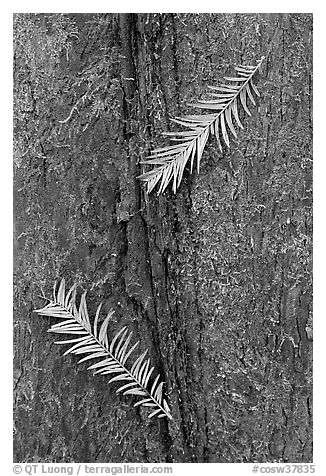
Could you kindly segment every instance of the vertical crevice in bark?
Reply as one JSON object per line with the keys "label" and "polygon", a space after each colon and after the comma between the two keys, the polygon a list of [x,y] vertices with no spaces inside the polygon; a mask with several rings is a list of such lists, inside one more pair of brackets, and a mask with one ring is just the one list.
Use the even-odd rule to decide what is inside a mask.
{"label": "vertical crevice in bark", "polygon": [[175,14],[171,13],[170,16],[172,28],[172,44],[171,44],[173,55],[173,66],[176,95],[176,97],[175,97],[178,107],[180,107],[180,85],[179,68],[178,64],[177,43],[177,32],[175,22]]}
{"label": "vertical crevice in bark", "polygon": [[[137,90],[136,78],[142,87],[146,86],[145,74],[146,74],[145,64],[139,64],[139,56],[144,46],[140,43],[142,36],[142,15],[130,14],[120,14],[120,29],[122,52],[122,74],[124,86],[126,107],[124,120],[128,123],[129,133],[126,138],[128,154],[127,159],[129,164],[127,179],[123,186],[130,204],[131,216],[126,222],[126,237],[127,251],[125,259],[125,283],[126,291],[138,320],[138,332],[142,334],[149,348],[159,372],[164,379],[165,374],[161,351],[162,343],[159,330],[159,325],[156,304],[155,288],[151,271],[151,262],[153,258],[149,241],[149,231],[144,212],[145,204],[142,200],[142,193],[140,181],[136,178],[140,171],[138,163],[140,156],[140,139],[143,135],[142,130],[144,126],[141,119],[147,117],[147,112],[141,109],[146,107],[142,98],[147,95]],[[166,461],[170,461],[170,452],[171,442],[166,421],[160,419],[161,437],[162,442],[165,446]]]}
{"label": "vertical crevice in bark", "polygon": [[135,41],[134,41],[136,22],[136,18],[135,14],[125,13],[127,14],[119,14],[119,21],[122,56],[122,79],[124,87],[125,99],[127,103],[127,107],[130,115],[132,110],[132,101],[134,98],[136,90],[136,80],[134,59],[134,47]]}

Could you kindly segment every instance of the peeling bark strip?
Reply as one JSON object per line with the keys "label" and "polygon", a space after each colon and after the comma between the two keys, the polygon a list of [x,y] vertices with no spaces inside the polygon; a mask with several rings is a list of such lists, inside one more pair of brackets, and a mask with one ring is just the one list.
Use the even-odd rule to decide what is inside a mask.
{"label": "peeling bark strip", "polygon": [[121,65],[122,81],[126,106],[127,115],[130,115],[132,111],[132,101],[134,98],[136,91],[136,78],[134,60],[135,37],[136,19],[136,14],[119,14],[119,29],[121,45],[121,50],[122,60]]}
{"label": "peeling bark strip", "polygon": [[[312,221],[312,93],[312,15],[303,14],[103,14],[39,15],[19,14],[15,20],[15,189],[16,255],[15,259],[14,384],[15,417],[14,458],[17,462],[232,462],[312,462],[312,266],[311,251]],[[148,420],[146,410],[133,406],[137,397],[116,395],[117,383],[108,384],[105,376],[94,377],[59,352],[46,332],[49,324],[31,312],[44,304],[37,296],[50,293],[53,280],[61,276],[91,290],[90,295],[102,300],[104,314],[113,308],[112,332],[126,325],[140,343],[142,353],[148,348],[151,361],[163,379],[174,420]],[[163,130],[169,130],[168,118],[185,114],[183,107],[219,78],[227,75],[233,64],[252,64],[268,51],[259,79],[260,104],[229,150],[217,161],[216,146],[208,141],[200,175],[185,176],[176,197],[168,191],[147,201],[136,177],[141,173],[139,164],[151,151],[164,145],[158,139]],[[89,299],[89,312],[96,314],[96,300]],[[69,121],[60,124],[78,104]]]}

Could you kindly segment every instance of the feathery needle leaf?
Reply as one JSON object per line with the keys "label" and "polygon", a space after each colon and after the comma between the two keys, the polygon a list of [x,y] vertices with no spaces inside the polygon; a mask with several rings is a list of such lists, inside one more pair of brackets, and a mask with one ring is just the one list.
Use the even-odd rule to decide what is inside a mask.
{"label": "feathery needle leaf", "polygon": [[131,367],[127,367],[126,362],[139,343],[138,341],[128,350],[132,335],[125,326],[117,332],[110,343],[108,337],[108,326],[114,311],[109,312],[98,331],[98,323],[100,318],[101,304],[97,308],[94,322],[92,327],[89,317],[86,300],[86,291],[81,296],[79,308],[76,304],[76,286],[74,286],[66,293],[64,279],[61,279],[58,290],[55,283],[52,300],[44,308],[34,311],[41,315],[64,319],[62,323],[55,324],[50,328],[49,332],[69,334],[78,334],[83,336],[67,340],[56,342],[56,344],[73,344],[64,354],[86,355],[77,362],[81,363],[93,359],[101,359],[87,368],[101,375],[116,373],[116,375],[110,379],[109,383],[120,381],[128,382],[119,387],[116,392],[125,395],[132,395],[145,397],[133,406],[149,406],[156,408],[149,416],[167,417],[172,420],[171,412],[163,395],[163,382],[159,380],[159,374],[155,379],[150,390],[150,382],[154,367],[150,367],[150,359],[144,360],[147,353],[147,349],[136,359]]}
{"label": "feathery needle leaf", "polygon": [[147,184],[147,193],[150,193],[159,183],[158,195],[164,192],[171,181],[174,194],[181,183],[186,165],[190,163],[190,173],[192,173],[195,155],[197,159],[197,169],[199,173],[200,163],[210,134],[215,135],[220,152],[223,152],[221,138],[226,146],[230,147],[228,131],[236,138],[237,133],[232,120],[232,114],[238,127],[244,128],[239,118],[238,105],[242,107],[247,115],[251,116],[247,103],[247,96],[252,104],[256,105],[253,93],[259,97],[259,92],[252,80],[265,57],[261,57],[256,66],[246,66],[242,65],[235,67],[236,76],[227,76],[223,79],[227,81],[217,86],[209,86],[209,95],[214,98],[210,100],[200,100],[191,105],[196,108],[210,110],[212,114],[194,115],[188,115],[181,117],[171,118],[171,121],[185,128],[185,131],[166,132],[162,135],[170,137],[170,141],[177,141],[177,144],[154,150],[147,160],[139,162],[146,166],[153,166],[152,170],[142,173],[138,178]]}

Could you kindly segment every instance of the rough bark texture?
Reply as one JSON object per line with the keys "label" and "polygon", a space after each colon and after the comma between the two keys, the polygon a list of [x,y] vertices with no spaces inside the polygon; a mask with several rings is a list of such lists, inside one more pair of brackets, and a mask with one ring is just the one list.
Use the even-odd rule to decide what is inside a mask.
{"label": "rough bark texture", "polygon": [[[304,14],[212,14],[26,15],[15,16],[15,275],[14,368],[15,422],[14,461],[26,462],[312,462],[311,222],[312,150],[312,16]],[[88,290],[90,311],[104,299],[104,310],[116,309],[112,332],[126,323],[151,356],[165,381],[174,421],[148,420],[146,411],[132,406],[134,399],[115,395],[115,384],[108,386],[106,376],[93,376],[83,364],[77,367],[75,356],[62,357],[62,347],[55,346],[53,335],[45,333],[53,321],[31,312],[45,303],[38,295],[50,295],[54,280],[62,276]],[[250,119],[244,118],[244,129],[221,156],[213,139],[207,146],[200,175],[186,173],[178,194],[146,195],[136,177],[140,172],[139,162],[153,147],[166,144],[159,134],[170,127],[169,116],[191,111],[187,103],[199,97],[207,85],[216,83],[238,63],[252,64],[263,55],[267,56],[257,83],[262,96]]]}

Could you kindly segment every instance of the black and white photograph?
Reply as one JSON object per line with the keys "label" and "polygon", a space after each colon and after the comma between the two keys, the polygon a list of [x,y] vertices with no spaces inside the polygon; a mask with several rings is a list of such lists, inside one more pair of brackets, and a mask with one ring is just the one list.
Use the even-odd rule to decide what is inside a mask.
{"label": "black and white photograph", "polygon": [[[242,474],[284,472],[315,473],[313,446],[313,352],[312,247],[313,232],[313,13],[196,13],[196,9],[186,13],[20,13],[12,14],[13,58],[13,456],[15,474],[44,474],[43,469],[56,474],[100,474],[95,468],[120,467],[123,474],[144,472],[149,466],[158,473],[173,474],[174,463],[250,463]],[[229,474],[218,468],[214,474]]]}

